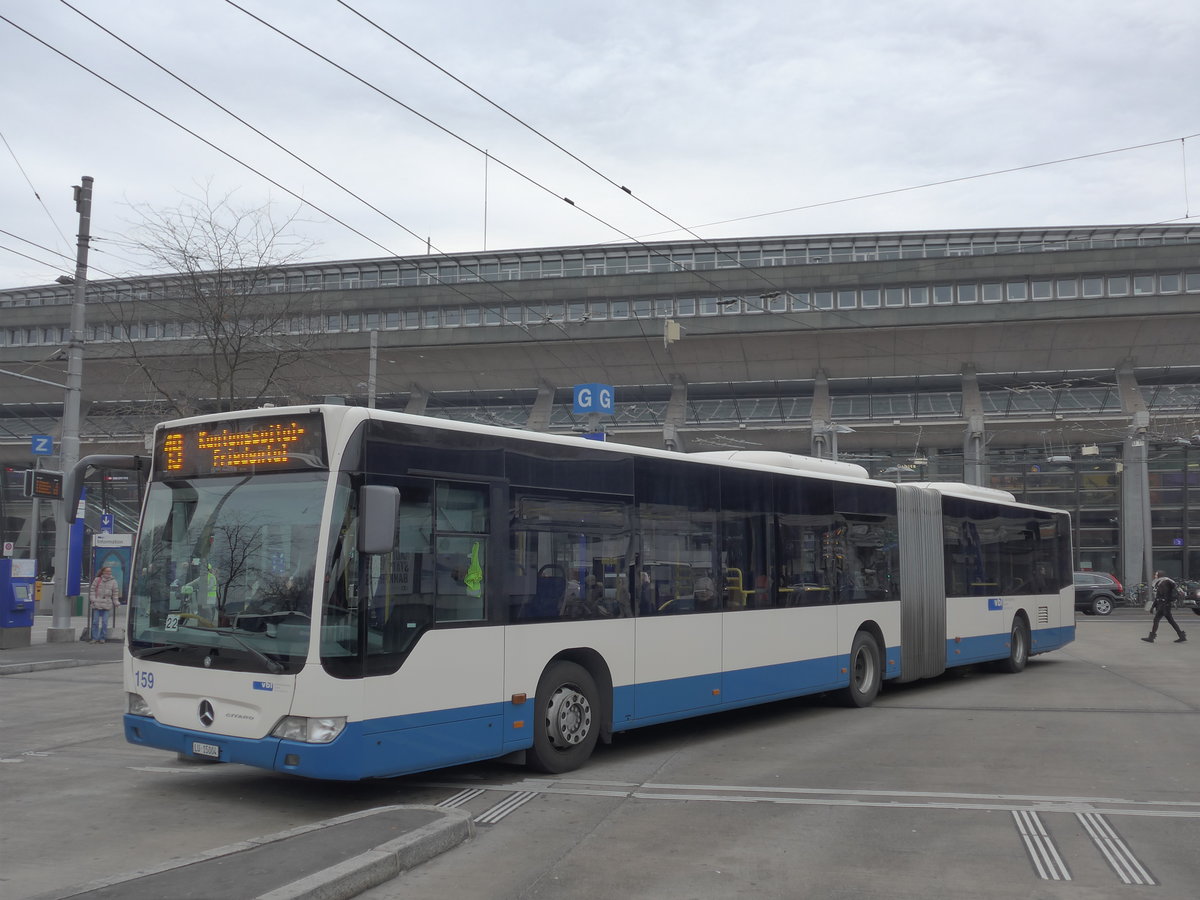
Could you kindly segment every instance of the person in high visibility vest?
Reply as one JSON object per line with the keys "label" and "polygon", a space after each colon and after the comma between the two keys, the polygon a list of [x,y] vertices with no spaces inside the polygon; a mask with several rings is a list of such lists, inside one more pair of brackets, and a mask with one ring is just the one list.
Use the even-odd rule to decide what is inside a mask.
{"label": "person in high visibility vest", "polygon": [[189,611],[215,625],[217,623],[218,605],[218,580],[215,572],[210,562],[205,561],[204,570],[201,575],[182,587],[181,592],[188,601],[185,605],[190,605],[190,599],[196,596],[197,588],[203,587],[203,592],[195,602],[195,608]]}
{"label": "person in high visibility vest", "polygon": [[470,561],[463,581],[468,595],[477,598],[482,596],[483,570],[479,558],[480,545],[477,540],[472,547],[470,555]]}

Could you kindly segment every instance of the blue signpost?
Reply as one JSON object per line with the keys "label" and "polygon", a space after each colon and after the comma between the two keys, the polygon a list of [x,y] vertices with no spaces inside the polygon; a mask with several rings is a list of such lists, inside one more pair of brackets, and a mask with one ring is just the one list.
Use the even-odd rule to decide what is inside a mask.
{"label": "blue signpost", "polygon": [[598,383],[575,385],[573,393],[573,413],[587,415],[590,431],[583,435],[586,439],[605,441],[605,433],[599,428],[599,415],[613,415],[615,411],[615,393],[612,386]]}
{"label": "blue signpost", "polygon": [[31,454],[37,456],[51,456],[54,452],[53,437],[49,435],[31,435]]}

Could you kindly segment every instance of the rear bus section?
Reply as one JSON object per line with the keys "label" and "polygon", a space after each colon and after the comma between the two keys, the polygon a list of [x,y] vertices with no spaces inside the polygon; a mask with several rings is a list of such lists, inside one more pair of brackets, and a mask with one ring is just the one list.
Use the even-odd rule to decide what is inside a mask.
{"label": "rear bus section", "polygon": [[906,540],[902,569],[904,573],[902,630],[904,650],[903,681],[932,677],[951,667],[995,660],[1011,671],[1020,671],[1031,655],[1059,648],[1075,638],[1071,576],[1070,522],[1065,513],[1015,504],[1008,493],[960,484],[900,485],[899,508]]}

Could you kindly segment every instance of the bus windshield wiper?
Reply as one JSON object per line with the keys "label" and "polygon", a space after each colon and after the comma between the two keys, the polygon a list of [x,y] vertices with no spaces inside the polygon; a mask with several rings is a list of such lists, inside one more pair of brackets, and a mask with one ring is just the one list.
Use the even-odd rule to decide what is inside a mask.
{"label": "bus windshield wiper", "polygon": [[191,645],[176,643],[167,643],[157,646],[148,648],[143,650],[131,651],[132,655],[140,659],[148,658],[170,650],[176,651],[180,651],[191,646]]}
{"label": "bus windshield wiper", "polygon": [[233,638],[240,646],[264,664],[270,674],[279,674],[285,671],[284,665],[277,660],[273,659],[246,642],[233,631],[228,629],[215,628],[211,630],[216,634]]}

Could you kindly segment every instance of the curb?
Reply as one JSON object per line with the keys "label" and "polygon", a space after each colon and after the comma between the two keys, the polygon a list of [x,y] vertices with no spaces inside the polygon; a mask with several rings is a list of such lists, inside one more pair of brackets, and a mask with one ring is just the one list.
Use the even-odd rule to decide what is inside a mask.
{"label": "curb", "polygon": [[282,849],[288,839],[310,834],[332,826],[343,825],[381,814],[402,811],[423,811],[437,814],[438,818],[388,842],[275,889],[255,895],[256,900],[346,900],[383,883],[471,838],[476,833],[473,819],[466,811],[412,804],[377,807],[255,838],[248,839],[141,870],[100,879],[83,885],[40,894],[33,900],[84,900],[91,897],[148,896],[146,883],[139,887],[134,882],[172,873],[190,866],[221,861],[234,866],[236,854],[273,845]]}
{"label": "curb", "polygon": [[401,838],[396,839],[344,862],[260,896],[256,900],[344,900],[377,886],[473,837],[475,830],[471,816],[463,811],[442,809],[428,806],[411,806],[406,808],[435,810],[447,817],[441,821],[430,823]]}
{"label": "curb", "polygon": [[88,666],[111,664],[116,661],[110,660],[95,660],[61,659],[59,660],[44,660],[26,663],[0,664],[0,677],[7,675],[20,674],[38,671]]}

